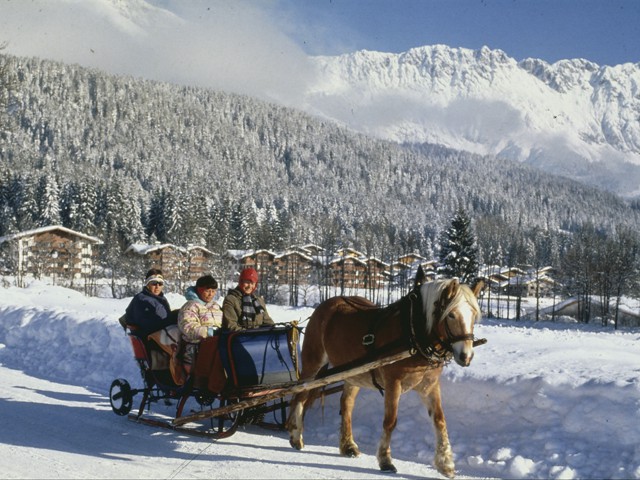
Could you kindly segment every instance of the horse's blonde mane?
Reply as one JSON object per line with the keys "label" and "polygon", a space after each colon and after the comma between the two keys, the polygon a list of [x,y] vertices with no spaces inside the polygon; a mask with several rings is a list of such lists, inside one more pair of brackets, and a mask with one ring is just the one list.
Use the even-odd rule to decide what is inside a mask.
{"label": "horse's blonde mane", "polygon": [[[430,333],[434,325],[437,320],[434,314],[435,306],[442,293],[455,279],[446,279],[444,280],[437,280],[425,283],[421,287],[421,292],[423,300],[423,305],[424,311],[427,321],[426,330]],[[468,285],[460,283],[455,296],[442,314],[442,318],[446,317],[450,312],[454,308],[461,302],[465,301],[468,302],[476,314],[476,320],[478,320],[480,309],[475,295]]]}

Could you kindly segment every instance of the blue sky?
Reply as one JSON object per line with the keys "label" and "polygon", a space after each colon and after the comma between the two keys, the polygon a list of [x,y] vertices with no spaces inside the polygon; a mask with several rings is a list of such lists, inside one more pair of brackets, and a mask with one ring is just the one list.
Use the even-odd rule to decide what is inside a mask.
{"label": "blue sky", "polygon": [[362,49],[401,53],[413,47],[437,44],[476,49],[485,45],[493,49],[501,49],[514,59],[519,60],[529,57],[539,58],[552,63],[560,59],[585,58],[600,65],[613,65],[629,62],[640,63],[640,0],[278,0],[271,12],[272,17],[279,19],[280,27],[308,53],[333,55]]}

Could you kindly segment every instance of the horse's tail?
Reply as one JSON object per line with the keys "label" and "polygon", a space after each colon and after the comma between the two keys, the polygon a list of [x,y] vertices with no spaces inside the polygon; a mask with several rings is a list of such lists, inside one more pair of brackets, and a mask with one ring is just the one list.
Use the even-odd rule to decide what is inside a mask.
{"label": "horse's tail", "polygon": [[[329,386],[320,387],[309,390],[305,408],[305,410],[312,407],[316,400],[320,399],[322,407],[324,407],[324,397],[329,394],[335,393],[342,389],[342,385],[336,386],[329,385]],[[316,376],[317,378],[322,377],[329,368],[329,363],[323,365]]]}
{"label": "horse's tail", "polygon": [[[324,396],[323,392],[324,388],[320,387],[309,390],[307,400],[307,408],[312,407],[316,400]],[[329,363],[325,363],[320,369],[316,375],[316,378],[322,377],[326,373],[329,368]]]}

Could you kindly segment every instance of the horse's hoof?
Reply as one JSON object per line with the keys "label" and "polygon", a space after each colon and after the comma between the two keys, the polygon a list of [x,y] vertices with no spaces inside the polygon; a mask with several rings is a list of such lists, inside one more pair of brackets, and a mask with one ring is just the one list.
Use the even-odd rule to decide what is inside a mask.
{"label": "horse's hoof", "polygon": [[380,469],[382,472],[389,473],[397,473],[397,469],[396,468],[393,464],[389,462],[390,463],[385,463],[380,465]]}
{"label": "horse's hoof", "polygon": [[455,466],[453,460],[443,460],[441,461],[436,461],[435,466],[439,473],[448,478],[454,478],[455,474]]}
{"label": "horse's hoof", "polygon": [[301,450],[303,448],[304,444],[303,444],[302,440],[298,441],[294,441],[293,439],[290,439],[290,444],[293,448],[297,450]]}
{"label": "horse's hoof", "polygon": [[350,457],[348,458],[353,458],[357,457],[361,454],[360,453],[358,449],[354,447],[350,447],[346,448],[341,452],[343,456]]}
{"label": "horse's hoof", "polygon": [[452,466],[448,467],[438,466],[437,469],[442,475],[448,478],[454,478],[455,476],[455,470]]}

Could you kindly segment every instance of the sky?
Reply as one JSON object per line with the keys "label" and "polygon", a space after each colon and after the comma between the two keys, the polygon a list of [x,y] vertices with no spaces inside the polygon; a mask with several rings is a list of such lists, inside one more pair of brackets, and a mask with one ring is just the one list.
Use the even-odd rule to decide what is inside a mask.
{"label": "sky", "polygon": [[[51,59],[124,75],[247,95],[319,116],[365,134],[398,142],[428,142],[475,153],[494,155],[530,163],[633,199],[638,193],[633,173],[639,161],[633,93],[637,82],[634,73],[640,63],[640,0],[233,0],[28,0],[0,0],[0,42],[10,54]],[[584,58],[601,66],[627,64],[627,68],[610,69],[618,88],[630,101],[618,100],[613,93],[608,101],[599,102],[600,94],[609,95],[607,82],[592,81],[586,77],[595,69],[581,68],[578,76],[568,76],[566,81],[584,81],[586,88],[572,89],[560,95],[531,74],[522,82],[523,69],[504,69],[511,77],[494,77],[485,85],[454,84],[440,95],[429,86],[430,76],[420,71],[420,65],[411,65],[414,82],[404,91],[393,83],[376,85],[387,76],[365,75],[335,66],[323,70],[323,62],[313,56],[346,54],[362,50],[402,53],[412,48],[437,44],[466,49],[499,49],[512,59],[538,58],[551,63],[566,59]],[[385,64],[365,61],[357,67],[370,72]],[[473,96],[461,95],[458,88],[477,88]],[[557,112],[549,122],[549,107]]]}
{"label": "sky", "polygon": [[[318,402],[305,417],[305,448],[299,452],[289,446],[287,432],[267,430],[254,426],[242,427],[230,438],[212,441],[131,422],[112,413],[107,395],[114,378],[125,378],[134,388],[143,386],[128,341],[117,321],[131,299],[89,298],[75,291],[34,281],[25,289],[10,286],[7,280],[0,290],[0,457],[12,459],[2,463],[3,478],[296,478],[380,479],[375,453],[382,423],[382,398],[377,391],[361,391],[354,412],[354,434],[363,454],[355,460],[338,455],[339,394],[327,397],[322,408]],[[472,365],[464,369],[454,363],[446,366],[442,378],[443,405],[456,464],[456,478],[640,479],[640,329],[616,330],[590,325],[484,319],[474,330],[477,337],[487,338],[488,344],[476,348]],[[398,472],[393,479],[442,478],[432,467],[434,439],[426,411],[413,391],[401,397],[398,424],[392,438],[392,452]],[[267,305],[276,322],[306,319],[313,309]],[[175,406],[154,405],[151,410],[159,420],[171,420]],[[172,307],[177,308],[186,300],[180,294],[168,294]]]}
{"label": "sky", "polygon": [[629,62],[640,63],[640,2],[632,0],[369,0],[365,2],[357,0],[317,0],[311,1],[283,0],[276,7],[294,18],[288,18],[282,27],[310,55],[335,55],[364,49],[378,51],[399,53],[415,47],[438,44],[475,49],[487,46],[492,49],[500,49],[516,60],[533,57],[552,63],[562,59],[584,58],[602,65],[613,65]]}

